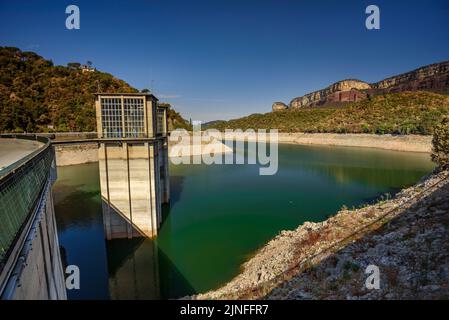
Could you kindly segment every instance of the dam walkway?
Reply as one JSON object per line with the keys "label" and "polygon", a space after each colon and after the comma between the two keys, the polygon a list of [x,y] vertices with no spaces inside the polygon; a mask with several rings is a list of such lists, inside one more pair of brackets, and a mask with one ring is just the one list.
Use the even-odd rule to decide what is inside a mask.
{"label": "dam walkway", "polygon": [[0,298],[8,300],[14,299],[53,300],[67,299],[64,276],[58,240],[51,187],[56,179],[55,157],[54,150],[48,138],[28,135],[0,135],[0,283]]}

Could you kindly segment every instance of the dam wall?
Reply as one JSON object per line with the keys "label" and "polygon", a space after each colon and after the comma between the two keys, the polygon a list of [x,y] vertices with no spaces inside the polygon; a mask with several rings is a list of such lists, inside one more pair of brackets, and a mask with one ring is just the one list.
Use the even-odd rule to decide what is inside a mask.
{"label": "dam wall", "polygon": [[164,141],[157,140],[153,142],[110,144],[101,144],[98,150],[99,170],[105,234],[108,240],[118,238],[151,237],[156,236],[162,220],[162,202],[169,202],[168,159],[164,151]]}
{"label": "dam wall", "polygon": [[11,284],[6,290],[5,294],[2,298],[17,300],[67,300],[64,275],[61,262],[60,249],[57,234],[56,224],[53,206],[53,198],[50,191],[45,202],[43,212],[36,222],[29,237],[31,239],[28,245],[30,249],[26,257],[21,258],[25,264],[20,274],[13,273],[13,278]]}
{"label": "dam wall", "polygon": [[56,177],[56,170],[54,150],[47,138],[9,135],[0,136],[0,150],[14,150],[9,153],[9,158],[0,153],[0,220],[0,298],[7,300],[67,300],[64,275],[62,264],[51,189]]}

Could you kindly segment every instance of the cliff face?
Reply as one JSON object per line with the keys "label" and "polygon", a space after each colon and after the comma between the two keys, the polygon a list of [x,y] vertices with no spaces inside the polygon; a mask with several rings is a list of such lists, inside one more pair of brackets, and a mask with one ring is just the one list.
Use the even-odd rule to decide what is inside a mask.
{"label": "cliff face", "polygon": [[275,102],[274,104],[273,102],[272,109],[274,111],[280,111],[288,109],[288,107],[285,103],[279,102]]}
{"label": "cliff face", "polygon": [[354,89],[359,90],[368,89],[371,87],[368,83],[358,80],[342,80],[331,85],[325,89],[313,92],[304,96],[293,99],[290,103],[290,108],[299,108],[307,106],[313,106],[323,104],[327,102],[334,101],[338,101],[342,99],[335,93],[354,91]]}
{"label": "cliff face", "polygon": [[371,85],[372,89],[384,91],[381,93],[394,92],[424,90],[443,89],[449,87],[449,61],[430,65],[400,75],[391,77],[378,82]]}
{"label": "cliff face", "polygon": [[[371,84],[358,80],[343,80],[335,83],[324,89],[313,92],[300,97],[295,98],[289,103],[289,108],[293,108],[312,107],[334,102],[353,102],[363,100],[369,96],[394,92],[412,91],[425,90],[429,91],[449,89],[449,61],[434,64],[419,68],[410,72],[391,77],[378,82]],[[273,111],[280,110],[278,102],[275,109],[273,104]]]}

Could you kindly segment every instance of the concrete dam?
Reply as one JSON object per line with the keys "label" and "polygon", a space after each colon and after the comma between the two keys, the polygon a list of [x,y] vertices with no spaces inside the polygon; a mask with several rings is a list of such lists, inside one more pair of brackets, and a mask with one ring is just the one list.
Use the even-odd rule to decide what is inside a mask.
{"label": "concrete dam", "polygon": [[[85,140],[81,143],[96,143],[98,147],[98,158],[104,232],[106,240],[121,238],[156,237],[162,221],[162,203],[169,203],[170,193],[168,166],[167,108],[158,106],[156,97],[151,94],[113,94],[105,93],[96,95],[96,103],[97,137]],[[67,299],[66,282],[58,240],[51,188],[57,177],[54,146],[59,143],[43,136],[33,135],[0,135],[0,238],[0,299],[20,299],[56,300]]]}
{"label": "concrete dam", "polygon": [[0,144],[0,197],[0,298],[8,300],[14,299],[53,300],[61,300],[67,298],[54,212],[51,187],[56,179],[56,171],[54,150],[47,138],[41,137],[6,135],[0,135]]}

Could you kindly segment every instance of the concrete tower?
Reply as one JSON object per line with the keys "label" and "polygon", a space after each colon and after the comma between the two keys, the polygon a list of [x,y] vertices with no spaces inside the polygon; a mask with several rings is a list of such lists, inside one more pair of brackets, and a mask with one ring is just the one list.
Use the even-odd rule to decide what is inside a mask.
{"label": "concrete tower", "polygon": [[161,203],[169,203],[168,145],[167,140],[167,108],[157,106],[157,99],[153,94],[135,93],[128,94],[116,93],[98,93],[96,97],[96,114],[99,143],[99,169],[105,233],[107,239],[142,237],[152,237],[156,236],[161,223]]}

